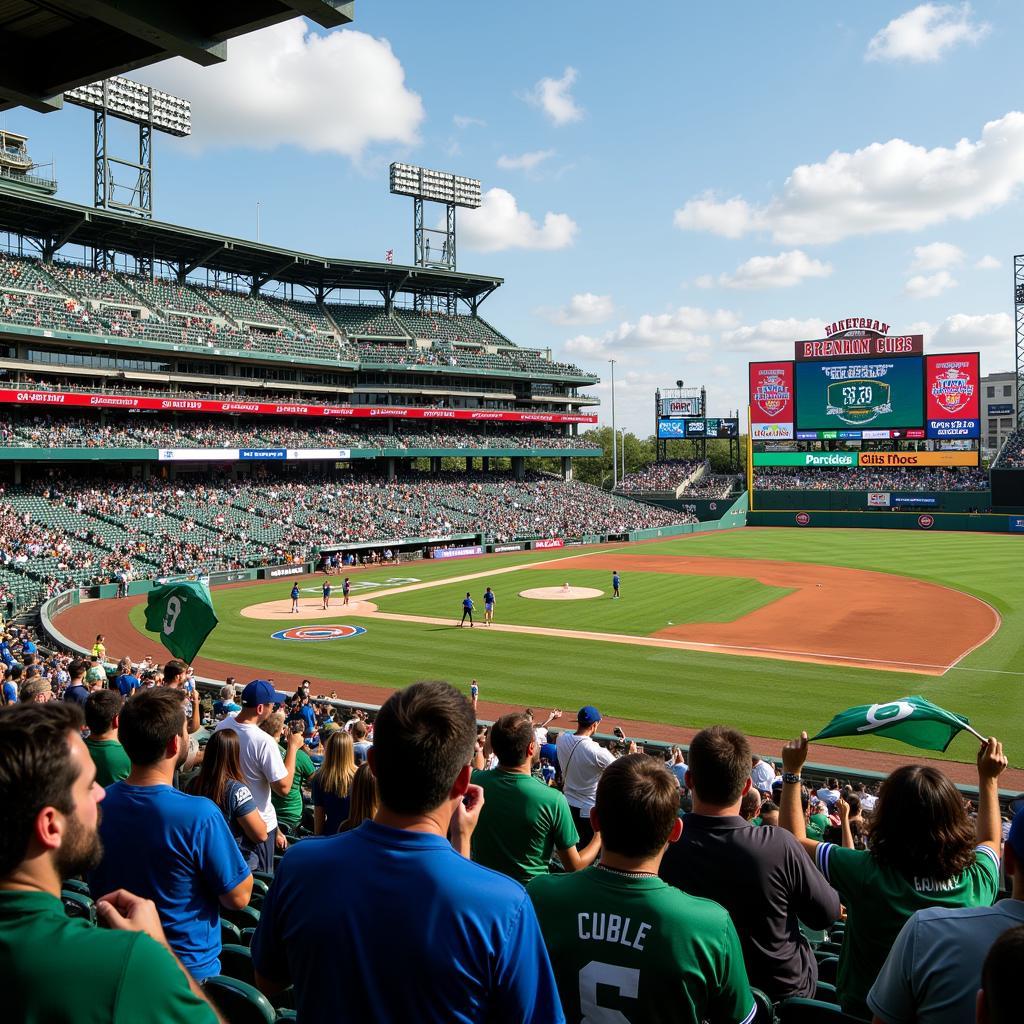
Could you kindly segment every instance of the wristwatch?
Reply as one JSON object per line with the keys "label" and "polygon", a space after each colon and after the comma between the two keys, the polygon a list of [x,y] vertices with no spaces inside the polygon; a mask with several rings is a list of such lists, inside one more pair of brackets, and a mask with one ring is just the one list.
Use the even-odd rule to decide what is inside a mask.
{"label": "wristwatch", "polygon": [[799,784],[801,781],[801,776],[799,773],[785,772],[782,775],[783,784]]}

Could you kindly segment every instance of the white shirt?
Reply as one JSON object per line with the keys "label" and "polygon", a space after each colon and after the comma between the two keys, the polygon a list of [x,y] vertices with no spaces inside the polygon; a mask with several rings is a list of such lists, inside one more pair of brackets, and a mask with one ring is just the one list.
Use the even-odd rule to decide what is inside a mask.
{"label": "white shirt", "polygon": [[534,729],[535,741],[539,750],[539,747],[547,743],[548,728],[546,726],[542,727],[535,727]]}
{"label": "white shirt", "polygon": [[878,798],[874,795],[866,793],[860,795],[861,805],[862,809],[868,811],[872,811],[877,803]]}
{"label": "white shirt", "polygon": [[229,717],[218,723],[215,730],[232,729],[238,736],[240,751],[240,765],[244,780],[249,787],[260,814],[269,832],[277,827],[277,814],[271,802],[271,784],[287,776],[287,771],[278,745],[270,735],[253,723],[240,723],[234,718]]}
{"label": "white shirt", "polygon": [[559,736],[556,743],[559,764],[564,780],[563,794],[571,807],[578,810],[582,816],[588,816],[596,801],[596,789],[604,768],[614,761],[614,756],[590,737],[563,732]]}
{"label": "white shirt", "polygon": [[841,794],[836,790],[832,790],[823,787],[817,791],[816,795],[821,802],[826,805],[833,803],[839,799]]}
{"label": "white shirt", "polygon": [[761,792],[771,792],[773,782],[776,776],[774,767],[769,763],[762,760],[758,760],[757,764],[752,767],[751,776],[754,786]]}

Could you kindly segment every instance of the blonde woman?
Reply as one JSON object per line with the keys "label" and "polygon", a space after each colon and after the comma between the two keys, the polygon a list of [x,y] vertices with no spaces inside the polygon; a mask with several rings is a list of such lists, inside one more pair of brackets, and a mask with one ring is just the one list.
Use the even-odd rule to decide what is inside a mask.
{"label": "blonde woman", "polygon": [[314,835],[334,835],[349,815],[352,780],[356,773],[352,736],[342,730],[331,733],[325,745],[323,763],[311,780],[311,786],[314,809]]}
{"label": "blonde woman", "polygon": [[358,827],[366,820],[372,820],[377,812],[379,801],[376,780],[368,764],[364,762],[357,770],[351,784],[349,815],[337,831],[346,832]]}

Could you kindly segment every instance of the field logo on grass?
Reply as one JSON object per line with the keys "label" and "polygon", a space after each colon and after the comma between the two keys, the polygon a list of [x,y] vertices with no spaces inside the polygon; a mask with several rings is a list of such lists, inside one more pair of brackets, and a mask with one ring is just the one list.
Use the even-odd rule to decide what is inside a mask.
{"label": "field logo on grass", "polygon": [[350,638],[366,633],[365,627],[347,625],[323,626],[303,626],[293,627],[275,632],[271,635],[271,639],[313,642],[318,642]]}
{"label": "field logo on grass", "polygon": [[925,529],[929,529],[934,525],[935,521],[934,516],[928,514],[924,514],[919,516],[917,521],[920,528]]}
{"label": "field logo on grass", "polygon": [[798,512],[795,517],[796,524],[799,526],[808,526],[811,521],[811,517],[809,513],[805,512]]}
{"label": "field logo on grass", "polygon": [[[352,593],[363,590],[368,590],[402,586],[421,582],[419,578],[405,577],[389,578],[383,581],[363,580],[353,580],[350,584],[350,589]],[[322,583],[315,586],[301,588],[302,592],[309,593],[322,594]],[[340,592],[341,583],[337,578],[342,573],[338,573],[330,578],[331,585]]]}

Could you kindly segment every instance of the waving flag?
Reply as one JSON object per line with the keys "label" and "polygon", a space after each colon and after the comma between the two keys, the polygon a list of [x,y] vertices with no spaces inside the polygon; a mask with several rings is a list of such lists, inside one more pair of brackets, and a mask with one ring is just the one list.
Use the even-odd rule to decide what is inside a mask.
{"label": "waving flag", "polygon": [[965,729],[982,739],[981,735],[969,725],[969,720],[965,717],[948,711],[919,696],[907,696],[890,702],[853,707],[836,715],[812,740],[845,736],[882,735],[922,749],[945,751],[955,735]]}
{"label": "waving flag", "polygon": [[157,587],[149,592],[145,617],[145,630],[159,634],[160,641],[167,650],[187,663],[191,663],[207,637],[218,622],[212,603],[208,587],[200,582],[187,581]]}

